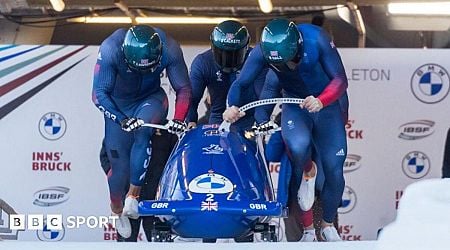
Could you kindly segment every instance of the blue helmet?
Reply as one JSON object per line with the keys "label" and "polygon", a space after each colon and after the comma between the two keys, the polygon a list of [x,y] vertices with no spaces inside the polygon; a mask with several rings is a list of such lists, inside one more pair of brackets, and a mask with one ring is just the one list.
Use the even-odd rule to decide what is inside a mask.
{"label": "blue helmet", "polygon": [[295,70],[299,63],[300,63],[303,52],[303,39],[301,34],[294,23],[286,19],[272,19],[264,28],[261,37],[261,48],[265,59],[272,68],[279,72]]}
{"label": "blue helmet", "polygon": [[214,29],[210,37],[211,43],[211,48],[214,56],[214,60],[224,73],[228,73],[235,72],[241,68],[245,60],[247,54],[249,41],[250,41],[250,36],[247,28],[237,21],[231,20],[227,20],[217,25]]}
{"label": "blue helmet", "polygon": [[122,47],[124,53],[125,59],[130,69],[137,72],[144,73],[149,72],[153,72],[160,64],[161,59],[162,55],[162,42],[159,35],[152,27],[145,25],[137,25],[132,27],[127,31]]}

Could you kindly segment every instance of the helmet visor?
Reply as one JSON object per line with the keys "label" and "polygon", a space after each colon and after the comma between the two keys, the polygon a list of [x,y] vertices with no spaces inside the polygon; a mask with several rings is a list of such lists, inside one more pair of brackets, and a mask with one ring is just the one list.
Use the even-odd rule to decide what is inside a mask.
{"label": "helmet visor", "polygon": [[243,64],[245,60],[247,50],[247,46],[244,46],[244,47],[237,50],[226,50],[218,48],[214,46],[212,46],[212,50],[214,57],[215,61],[219,66],[223,72],[228,73],[235,72],[240,69]]}

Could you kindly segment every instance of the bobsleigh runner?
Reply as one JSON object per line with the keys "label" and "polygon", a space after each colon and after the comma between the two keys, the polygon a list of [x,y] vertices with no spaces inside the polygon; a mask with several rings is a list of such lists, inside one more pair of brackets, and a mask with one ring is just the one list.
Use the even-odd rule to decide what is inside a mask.
{"label": "bobsleigh runner", "polygon": [[[265,162],[261,136],[256,135],[256,143],[245,138],[242,134],[230,131],[228,123],[221,124],[213,124],[200,126],[183,134],[168,160],[162,175],[155,200],[148,200],[139,202],[139,215],[144,216],[156,215],[163,222],[156,225],[152,237],[152,241],[173,241],[174,236],[179,236],[185,238],[201,238],[205,242],[214,242],[219,238],[233,238],[237,241],[253,241],[253,233],[261,233],[262,241],[277,241],[277,233],[274,225],[269,225],[270,218],[281,217],[285,212],[282,204],[276,201],[269,171]],[[289,103],[300,103],[303,99],[285,98],[274,98],[250,103],[240,108],[241,112],[265,104]],[[166,129],[165,125],[145,124],[144,126]]]}

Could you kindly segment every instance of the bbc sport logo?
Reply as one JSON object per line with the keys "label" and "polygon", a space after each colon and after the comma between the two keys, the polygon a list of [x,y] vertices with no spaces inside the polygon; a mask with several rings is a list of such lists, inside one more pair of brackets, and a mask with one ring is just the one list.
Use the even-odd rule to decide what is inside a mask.
{"label": "bbc sport logo", "polygon": [[61,231],[65,231],[65,228],[72,229],[77,229],[82,227],[86,227],[91,229],[108,227],[110,223],[114,228],[119,216],[68,216],[64,219],[61,214],[27,214],[29,215],[21,214],[11,214],[9,217],[9,230],[39,230],[42,232],[38,233],[38,238],[47,239],[53,239],[57,238],[54,232],[64,233]]}
{"label": "bbc sport logo", "polygon": [[414,96],[420,101],[424,103],[430,104],[437,103],[441,101],[448,95],[450,88],[450,79],[448,73],[445,68],[439,65],[430,63],[420,66],[414,73],[411,79],[411,89]]}

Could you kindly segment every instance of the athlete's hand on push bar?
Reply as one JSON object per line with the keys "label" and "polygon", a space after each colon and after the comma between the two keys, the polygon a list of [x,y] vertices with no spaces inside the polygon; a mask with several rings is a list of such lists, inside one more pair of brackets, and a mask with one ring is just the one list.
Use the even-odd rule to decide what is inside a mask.
{"label": "athlete's hand on push bar", "polygon": [[180,134],[184,132],[187,128],[186,124],[184,122],[174,119],[172,120],[170,120],[167,124],[167,129],[169,133],[176,134]]}
{"label": "athlete's hand on push bar", "polygon": [[127,118],[121,121],[120,124],[123,131],[129,132],[133,131],[141,127],[144,123],[145,122],[141,119],[132,117],[133,118]]}
{"label": "athlete's hand on push bar", "polygon": [[240,119],[241,117],[245,116],[245,112],[240,112],[238,107],[234,106],[230,106],[232,107],[228,107],[223,114],[223,119],[228,122],[233,123]]}
{"label": "athlete's hand on push bar", "polygon": [[303,103],[299,104],[301,108],[305,108],[311,113],[319,112],[323,107],[323,105],[319,98],[315,98],[313,95],[306,97]]}

